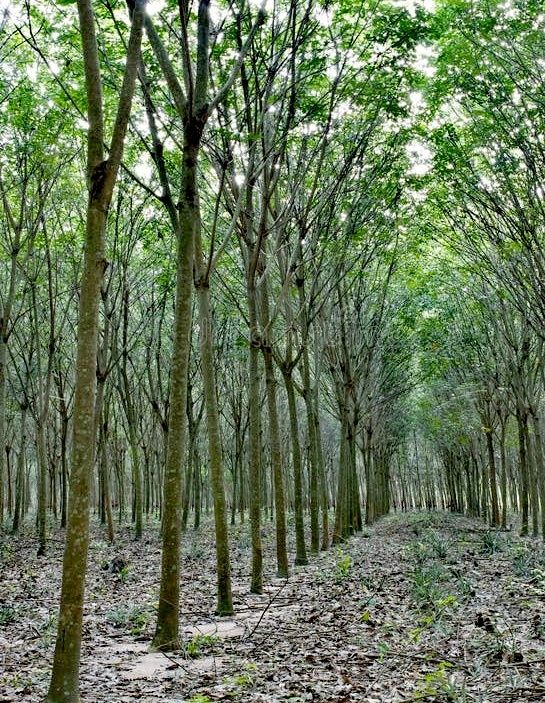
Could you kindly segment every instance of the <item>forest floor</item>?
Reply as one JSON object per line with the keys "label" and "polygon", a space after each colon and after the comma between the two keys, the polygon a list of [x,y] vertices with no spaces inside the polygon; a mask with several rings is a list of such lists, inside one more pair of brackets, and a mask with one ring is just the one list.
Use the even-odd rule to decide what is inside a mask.
{"label": "forest floor", "polygon": [[[389,516],[342,546],[313,557],[309,566],[293,568],[289,581],[270,579],[262,596],[248,594],[249,539],[247,525],[232,529],[233,579],[236,616],[225,619],[214,617],[214,551],[208,527],[185,536],[183,563],[183,613],[184,651],[167,656],[149,651],[158,591],[159,541],[155,535],[134,543],[127,533],[113,548],[98,540],[91,544],[81,677],[82,700],[86,703],[131,703],[243,701],[247,703],[323,701],[329,703],[427,701],[491,702],[545,700],[545,554],[542,543],[488,530],[481,522],[444,514],[413,513]],[[63,542],[58,534],[46,559],[35,557],[35,541],[30,537],[6,537],[0,547],[0,701],[38,702],[43,697],[48,682],[53,648]],[[274,530],[270,523],[265,524],[266,573],[274,573]],[[116,556],[125,559],[127,566],[117,575],[102,568]]]}

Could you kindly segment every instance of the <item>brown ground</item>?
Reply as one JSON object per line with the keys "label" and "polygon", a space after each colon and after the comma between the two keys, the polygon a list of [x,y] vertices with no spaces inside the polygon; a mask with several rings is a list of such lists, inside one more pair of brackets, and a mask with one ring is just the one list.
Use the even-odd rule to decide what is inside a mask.
{"label": "brown ground", "polygon": [[[232,530],[235,618],[214,618],[214,558],[209,526],[185,537],[183,565],[183,619],[186,650],[168,657],[149,651],[158,587],[159,542],[156,533],[136,544],[127,535],[113,548],[96,539],[91,548],[82,668],[82,699],[84,703],[133,703],[239,701],[246,703],[322,701],[329,703],[423,701],[490,702],[494,701],[545,701],[545,554],[540,543],[488,531],[483,524],[456,516],[419,513],[391,516],[344,545],[312,558],[310,566],[294,568],[288,583],[269,578],[264,596],[248,594],[249,539],[246,525]],[[0,545],[0,701],[40,702],[46,689],[54,639],[62,546],[60,533],[50,543],[49,558],[36,558],[33,537],[5,538]],[[273,527],[267,522],[265,534],[267,574],[274,573]],[[129,565],[119,576],[103,570],[100,566],[117,556],[124,558]]]}

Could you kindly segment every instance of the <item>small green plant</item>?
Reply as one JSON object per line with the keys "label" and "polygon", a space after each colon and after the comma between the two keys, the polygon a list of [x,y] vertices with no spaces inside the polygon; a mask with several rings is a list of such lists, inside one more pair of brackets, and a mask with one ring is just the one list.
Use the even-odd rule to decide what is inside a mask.
{"label": "small green plant", "polygon": [[389,655],[391,648],[390,644],[386,642],[378,642],[377,647],[378,652],[380,659],[380,661],[384,661]]}
{"label": "small green plant", "polygon": [[481,549],[482,553],[490,555],[503,551],[505,545],[504,540],[502,536],[498,531],[490,530],[483,535],[483,539]]}
{"label": "small green plant", "polygon": [[437,600],[434,604],[437,619],[441,618],[449,611],[453,609],[458,607],[459,604],[457,598],[453,595],[445,595]]}
{"label": "small green plant", "polygon": [[429,544],[426,544],[425,541],[416,541],[409,544],[407,548],[407,554],[417,565],[421,565],[429,561],[432,557],[432,552]]}
{"label": "small green plant", "polygon": [[512,660],[514,652],[518,651],[516,643],[509,632],[502,632],[495,628],[494,631],[487,634],[488,639],[492,641],[491,650],[491,654],[490,658],[494,661],[504,659],[508,661]]}
{"label": "small green plant", "polygon": [[470,599],[474,597],[476,592],[473,586],[470,581],[463,577],[460,577],[457,582],[458,589],[460,596],[464,599]]}
{"label": "small green plant", "polygon": [[151,614],[149,610],[145,609],[140,609],[134,616],[131,621],[130,634],[137,636],[142,635],[151,619]]}
{"label": "small green plant", "polygon": [[240,688],[245,689],[250,688],[255,684],[256,680],[257,665],[253,662],[249,662],[244,665],[243,671],[230,677],[226,681],[227,685],[233,688]]}
{"label": "small green plant", "polygon": [[529,590],[540,597],[542,597],[545,593],[545,569],[541,566],[532,569],[532,577],[529,584]]}
{"label": "small green plant", "polygon": [[439,564],[432,564],[426,565],[417,565],[410,576],[412,583],[411,591],[413,599],[421,605],[425,607],[432,606],[442,598],[443,594],[439,583],[445,580],[445,571]]}
{"label": "small green plant", "polygon": [[0,554],[1,560],[7,562],[12,560],[15,555],[15,550],[12,544],[5,543],[1,545],[0,550]]}
{"label": "small green plant", "polygon": [[336,580],[339,581],[345,580],[348,576],[352,567],[353,563],[351,556],[343,551],[341,547],[337,550],[336,557],[335,570]]}
{"label": "small green plant", "polygon": [[4,625],[16,621],[16,609],[9,605],[4,606],[0,606],[0,625]]}
{"label": "small green plant", "polygon": [[144,632],[152,617],[152,613],[149,606],[139,605],[132,605],[128,606],[121,606],[111,610],[106,613],[106,619],[116,627],[126,627],[132,635],[139,636]]}
{"label": "small green plant", "polygon": [[187,699],[187,703],[212,703],[212,701],[208,696],[201,694],[194,694],[191,698]]}
{"label": "small green plant", "polygon": [[435,557],[439,559],[446,559],[448,552],[448,546],[445,540],[444,540],[434,531],[430,531],[426,536],[425,541],[426,541]]}
{"label": "small green plant", "polygon": [[535,567],[535,558],[531,551],[527,547],[526,545],[517,545],[514,550],[512,564],[513,562],[513,568],[515,575],[524,578],[529,577]]}
{"label": "small green plant", "polygon": [[365,624],[370,624],[374,621],[373,620],[371,613],[368,609],[367,609],[362,612],[361,617],[362,622],[367,623]]}
{"label": "small green plant", "polygon": [[533,618],[531,631],[534,637],[541,639],[545,639],[545,620],[540,614],[536,614]]}
{"label": "small green plant", "polygon": [[23,689],[29,687],[32,683],[30,678],[26,677],[19,672],[12,674],[6,674],[0,677],[0,685],[5,685],[17,689]]}
{"label": "small green plant", "polygon": [[201,634],[199,633],[192,636],[192,637],[185,645],[185,651],[188,657],[193,658],[199,658],[203,656],[207,650],[211,650],[218,641],[219,639],[217,636],[208,634]]}
{"label": "small green plant", "polygon": [[430,699],[435,700],[458,701],[465,700],[465,696],[456,684],[449,672],[453,665],[448,662],[440,662],[435,669],[424,675],[422,679],[418,682],[417,687],[412,698],[417,701]]}
{"label": "small green plant", "polygon": [[130,574],[129,566],[125,565],[117,572],[117,578],[121,583],[125,583],[129,580]]}
{"label": "small green plant", "polygon": [[366,590],[375,592],[376,584],[376,578],[369,576],[363,575],[361,578],[361,583],[362,585]]}
{"label": "small green plant", "polygon": [[57,628],[57,615],[53,612],[47,616],[45,620],[39,623],[36,628],[37,632],[39,632],[41,646],[45,647],[49,647],[54,640]]}

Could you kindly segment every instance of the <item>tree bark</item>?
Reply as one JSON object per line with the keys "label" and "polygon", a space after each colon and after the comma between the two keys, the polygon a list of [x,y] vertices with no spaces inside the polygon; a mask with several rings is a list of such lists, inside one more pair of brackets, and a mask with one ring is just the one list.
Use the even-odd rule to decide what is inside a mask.
{"label": "tree bark", "polygon": [[132,103],[141,41],[144,12],[142,3],[137,0],[133,13],[125,70],[108,160],[103,160],[103,138],[104,130],[101,80],[93,9],[90,0],[78,0],[78,10],[83,50],[89,124],[87,162],[89,189],[85,237],[85,248],[79,308],[73,431],[69,505],[57,634],[51,682],[46,699],[47,703],[79,703],[79,672],[85,580],[89,539],[89,509],[91,482],[95,456],[95,434],[94,419],[100,292],[105,266],[105,230],[107,215],[123,152],[124,140]]}
{"label": "tree bark", "polygon": [[210,292],[207,280],[202,278],[204,265],[200,245],[200,235],[197,233],[197,265],[200,273],[198,277],[197,294],[198,302],[203,389],[206,412],[208,443],[215,523],[217,583],[217,612],[221,615],[229,615],[233,613],[227,517],[220,427],[213,353],[213,325],[210,302]]}
{"label": "tree bark", "polygon": [[295,519],[296,543],[296,552],[295,565],[306,565],[308,561],[306,550],[304,525],[303,506],[302,464],[295,394],[291,367],[289,365],[282,368],[283,377],[287,395],[292,455],[292,461],[294,477],[294,497]]}

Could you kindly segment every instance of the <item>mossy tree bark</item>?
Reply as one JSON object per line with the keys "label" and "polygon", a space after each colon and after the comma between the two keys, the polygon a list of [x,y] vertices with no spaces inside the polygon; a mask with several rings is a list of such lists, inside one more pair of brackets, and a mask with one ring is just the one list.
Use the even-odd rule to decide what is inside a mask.
{"label": "mossy tree bark", "polygon": [[251,527],[252,557],[250,589],[252,593],[262,593],[263,587],[263,554],[261,537],[261,410],[259,357],[261,345],[257,315],[257,294],[255,286],[255,271],[247,275],[248,318],[250,335],[249,364],[248,369],[249,394],[248,398],[249,408],[249,467],[248,471],[249,489],[249,512]]}
{"label": "mossy tree bark", "polygon": [[52,675],[46,702],[51,703],[79,703],[79,672],[85,580],[89,539],[89,505],[91,481],[95,457],[95,430],[94,421],[100,292],[105,266],[105,229],[108,211],[121,160],[135,85],[144,14],[144,4],[138,0],[134,7],[125,69],[108,158],[104,160],[104,128],[102,87],[93,9],[90,0],[78,0],[78,11],[83,51],[88,117],[87,167],[89,190],[85,237],[85,248],[79,308],[70,487],[66,540],[64,552],[60,606]]}
{"label": "mossy tree bark", "polygon": [[294,483],[294,498],[296,545],[296,553],[295,564],[304,565],[308,563],[305,539],[303,507],[303,489],[302,464],[297,411],[293,377],[293,364],[288,361],[281,366],[288,402],[288,407]]}
{"label": "mossy tree bark", "polygon": [[187,426],[186,418],[187,390],[192,312],[191,306],[192,290],[195,209],[196,203],[196,169],[197,147],[186,142],[184,146],[182,186],[179,209],[179,223],[173,353],[170,372],[171,378],[169,424],[164,481],[161,579],[157,625],[153,643],[159,649],[176,649],[179,645],[180,556],[182,516],[182,493],[181,489],[182,471],[185,457]]}
{"label": "mossy tree bark", "polygon": [[267,398],[269,439],[271,458],[271,465],[274,488],[277,571],[277,575],[282,578],[288,578],[289,570],[287,548],[285,494],[283,468],[277,402],[277,382],[275,377],[269,325],[270,319],[267,282],[265,278],[262,285],[260,305],[262,336],[262,351],[265,369],[265,378]]}
{"label": "mossy tree bark", "polygon": [[205,264],[202,246],[199,216],[196,234],[196,283],[199,318],[200,352],[201,358],[203,387],[206,415],[210,469],[214,509],[216,546],[217,588],[217,612],[221,615],[231,615],[233,611],[226,502],[225,493],[223,461],[214,359],[214,338],[213,323],[210,299],[210,277],[212,266]]}

